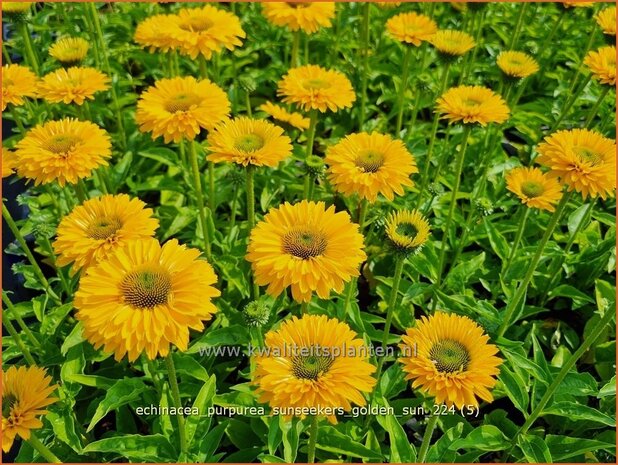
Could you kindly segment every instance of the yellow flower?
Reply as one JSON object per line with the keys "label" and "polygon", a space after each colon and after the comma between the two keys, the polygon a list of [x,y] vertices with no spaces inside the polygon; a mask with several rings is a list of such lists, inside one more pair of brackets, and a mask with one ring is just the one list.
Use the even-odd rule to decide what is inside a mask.
{"label": "yellow flower", "polygon": [[389,34],[395,39],[406,44],[410,44],[416,46],[420,46],[423,41],[430,40],[433,35],[437,32],[437,25],[432,19],[424,15],[413,12],[409,12],[396,15],[390,18],[386,24],[386,28]]}
{"label": "yellow flower", "polygon": [[169,24],[169,34],[181,53],[195,59],[200,54],[207,59],[211,58],[213,53],[218,53],[224,48],[231,50],[242,45],[241,39],[247,36],[242,28],[239,18],[233,14],[210,5],[200,8],[183,9],[177,14],[177,19]]}
{"label": "yellow flower", "polygon": [[85,270],[108,257],[111,253],[127,244],[128,241],[148,238],[153,236],[159,224],[158,220],[153,217],[153,211],[147,207],[145,203],[136,198],[131,199],[126,193],[118,195],[107,195],[89,200],[78,206],[68,215],[61,220],[57,230],[57,237],[53,245],[55,252],[58,256],[57,263],[61,267],[72,263],[72,272],[75,273],[81,269]]}
{"label": "yellow flower", "polygon": [[441,54],[450,57],[456,57],[461,56],[473,48],[476,44],[472,36],[462,31],[450,30],[439,30],[430,38],[428,40]]}
{"label": "yellow flower", "polygon": [[335,4],[331,2],[263,2],[262,9],[264,15],[268,21],[277,26],[283,26],[287,27],[292,31],[302,30],[306,33],[310,34],[318,31],[320,27],[331,27],[331,22],[335,15]]}
{"label": "yellow flower", "polygon": [[256,282],[260,286],[268,285],[267,293],[275,297],[283,292],[285,288],[291,287],[293,299],[298,302],[309,302],[314,290],[321,299],[328,299],[331,290],[341,294],[345,283],[359,274],[359,266],[366,258],[363,248],[363,237],[359,232],[359,226],[351,222],[348,212],[335,212],[334,206],[327,208],[323,202],[311,202],[304,200],[294,205],[286,203],[277,208],[271,209],[251,232],[247,260],[251,263]]}
{"label": "yellow flower", "polygon": [[540,169],[532,167],[520,167],[509,171],[506,175],[507,189],[517,195],[523,204],[530,208],[535,208],[552,212],[555,211],[554,205],[559,202],[562,196],[562,187],[556,178],[543,173]]}
{"label": "yellow flower", "polygon": [[563,1],[562,3],[565,8],[576,8],[589,7],[593,7],[594,5],[594,1],[590,1],[586,2],[580,1],[566,0],[568,1]]}
{"label": "yellow flower", "polygon": [[395,8],[401,5],[401,2],[388,1],[386,2],[375,2],[376,5],[381,8]]}
{"label": "yellow flower", "polygon": [[38,87],[39,95],[49,102],[54,103],[64,102],[66,104],[75,103],[78,105],[82,105],[86,99],[94,100],[94,93],[108,89],[109,78],[104,74],[94,68],[86,67],[72,67],[67,70],[61,69],[52,72],[43,77]]}
{"label": "yellow flower", "polygon": [[283,102],[295,104],[305,111],[316,109],[321,112],[336,111],[342,108],[351,107],[356,98],[352,85],[345,75],[335,70],[328,70],[316,65],[306,65],[289,70],[279,83],[277,94],[282,97]]}
{"label": "yellow flower", "polygon": [[110,138],[104,130],[89,121],[81,121],[71,118],[66,118],[58,121],[51,121],[37,126],[29,131],[24,138],[16,146],[17,172],[21,176],[34,180],[35,185],[44,184],[55,181],[62,187],[67,183],[75,184],[79,179],[89,177],[94,169],[107,164],[107,159],[111,157],[111,147]]}
{"label": "yellow flower", "polygon": [[177,15],[163,14],[158,14],[149,17],[139,23],[135,30],[134,37],[134,41],[143,48],[148,49],[151,53],[157,51],[167,52],[176,48],[177,45],[171,34],[171,29],[170,25],[178,21]]}
{"label": "yellow flower", "polygon": [[29,10],[35,2],[23,2],[2,2],[2,9],[4,13],[23,13]]}
{"label": "yellow flower", "polygon": [[429,224],[423,215],[416,210],[401,210],[396,212],[392,212],[387,218],[386,228],[385,229],[386,235],[395,251],[405,254],[414,253],[418,252],[428,240],[430,233],[430,228]]}
{"label": "yellow flower", "polygon": [[537,161],[551,169],[549,175],[557,177],[568,186],[569,191],[576,191],[581,193],[583,198],[600,196],[604,199],[608,196],[613,196],[616,183],[616,145],[614,140],[604,137],[597,132],[584,129],[575,129],[571,130],[559,131],[545,138],[545,141],[538,146],[539,157]]}
{"label": "yellow flower", "polygon": [[30,439],[31,431],[43,427],[42,422],[38,417],[47,413],[46,407],[59,399],[50,396],[58,386],[50,384],[52,380],[43,368],[33,366],[27,367],[21,367],[10,366],[7,371],[2,371],[2,448],[4,452],[9,452],[17,435],[26,440]]}
{"label": "yellow flower", "polygon": [[308,129],[310,125],[310,120],[299,113],[289,112],[284,108],[269,102],[265,102],[264,104],[260,105],[258,109],[266,113],[277,121],[288,124],[300,130]]}
{"label": "yellow flower", "polygon": [[4,111],[9,103],[16,106],[24,104],[24,97],[36,97],[37,93],[37,76],[27,67],[15,64],[2,66],[2,111]]}
{"label": "yellow flower", "polygon": [[73,64],[81,62],[86,57],[89,47],[89,42],[82,38],[67,37],[69,38],[63,38],[54,43],[49,49],[49,55],[64,64]]}
{"label": "yellow flower", "polygon": [[478,406],[477,396],[488,403],[493,401],[491,390],[496,384],[495,376],[499,373],[499,366],[503,361],[496,356],[498,349],[495,345],[488,343],[489,339],[480,326],[467,317],[441,312],[436,312],[428,318],[423,316],[416,322],[416,326],[407,330],[400,347],[404,356],[399,359],[408,380],[413,380],[412,386],[435,398],[435,404],[455,405],[460,409],[466,406]]}
{"label": "yellow flower", "polygon": [[171,342],[182,351],[187,350],[189,339],[189,329],[200,331],[204,329],[203,321],[209,321],[217,310],[211,301],[221,293],[212,286],[218,279],[208,261],[199,258],[200,252],[180,244],[174,239],[161,246],[156,239],[142,239],[129,242],[106,259],[88,270],[87,274],[80,279],[80,285],[75,297],[76,318],[83,322],[85,338],[93,344],[96,349],[103,347],[105,352],[112,353],[117,361],[128,355],[128,361],[134,361],[144,352],[149,359],[168,355]]}
{"label": "yellow flower", "polygon": [[15,154],[10,150],[2,148],[1,155],[2,158],[1,162],[2,178],[8,177],[14,173],[15,165]]}
{"label": "yellow flower", "polygon": [[227,118],[230,110],[230,103],[224,91],[213,83],[206,79],[199,81],[192,77],[177,77],[170,79],[163,79],[156,81],[154,86],[147,89],[141,96],[137,106],[136,119],[142,132],[151,132],[153,138],[163,136],[165,143],[172,141],[179,142],[183,137],[192,140],[199,134],[202,128],[210,130],[217,124]]}
{"label": "yellow flower", "polygon": [[605,46],[595,51],[590,51],[586,56],[583,63],[589,68],[595,78],[604,84],[615,86],[616,82],[616,46]]}
{"label": "yellow flower", "polygon": [[523,52],[511,51],[504,51],[499,54],[496,61],[499,68],[508,76],[518,78],[525,78],[537,72],[539,69],[538,63],[530,56]]}
{"label": "yellow flower", "polygon": [[600,11],[595,17],[598,25],[600,26],[604,33],[609,35],[616,36],[616,6],[611,6]]}
{"label": "yellow flower", "polygon": [[255,120],[244,116],[236,119],[225,121],[214,129],[208,136],[209,151],[208,160],[215,162],[232,162],[244,166],[250,165],[276,167],[278,163],[289,156],[292,150],[291,140],[283,132],[282,128],[264,120]]}
{"label": "yellow flower", "polygon": [[328,166],[328,178],[338,191],[346,195],[358,194],[362,198],[374,203],[380,193],[390,200],[394,200],[394,194],[403,195],[405,187],[413,186],[410,175],[418,172],[414,158],[401,140],[391,138],[391,136],[377,133],[363,133],[351,134],[337,144],[327,149],[325,162]]}
{"label": "yellow flower", "polygon": [[508,119],[510,111],[504,100],[490,89],[479,86],[459,86],[447,90],[437,101],[437,111],[443,114],[443,118],[447,118],[450,122],[479,123],[482,127],[489,123],[502,123]]}
{"label": "yellow flower", "polygon": [[377,369],[368,361],[369,349],[347,324],[323,315],[306,315],[299,319],[295,316],[281,324],[278,329],[269,331],[265,337],[265,350],[256,357],[255,383],[258,387],[259,402],[267,403],[273,408],[281,409],[285,417],[299,416],[304,419],[310,409],[321,408],[325,410],[325,415],[331,423],[336,424],[336,414],[340,411],[350,411],[353,403],[360,406],[367,404],[363,393],[370,393],[377,381],[371,376]]}

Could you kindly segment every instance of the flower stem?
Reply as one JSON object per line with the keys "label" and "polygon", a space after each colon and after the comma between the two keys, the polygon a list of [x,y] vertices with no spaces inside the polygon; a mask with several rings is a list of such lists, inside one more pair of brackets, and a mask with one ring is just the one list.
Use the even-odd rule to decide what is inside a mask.
{"label": "flower stem", "polygon": [[191,163],[193,174],[194,190],[195,188],[198,211],[198,215],[203,235],[206,258],[211,262],[211,247],[208,229],[206,219],[206,214],[202,190],[201,179],[201,174],[199,168],[197,157],[196,143],[193,141],[188,141],[190,154]]}
{"label": "flower stem", "polygon": [[26,442],[31,446],[49,463],[62,463],[60,459],[54,455],[50,449],[37,439],[35,435],[31,431],[30,438]]}
{"label": "flower stem", "polygon": [[37,57],[33,46],[32,41],[29,30],[26,23],[22,21],[19,25],[19,28],[23,38],[27,61],[37,75],[39,75],[39,65]]}
{"label": "flower stem", "polygon": [[[317,122],[317,110],[313,109],[310,113],[310,125],[308,129],[307,136],[307,141],[305,162],[307,162],[313,153],[313,148]],[[311,186],[312,176],[306,175],[304,181],[303,198],[309,199],[310,190]]]}
{"label": "flower stem", "polygon": [[534,256],[528,266],[527,272],[523,280],[520,284],[515,294],[508,303],[506,308],[502,323],[498,330],[497,335],[499,337],[505,334],[507,328],[512,322],[513,315],[517,307],[526,293],[529,284],[547,243],[552,235],[557,224],[565,209],[571,194],[567,191],[563,196],[547,226],[544,234],[538,245]]}
{"label": "flower stem", "polygon": [[88,190],[83,180],[82,179],[78,179],[78,180],[74,186],[75,188],[76,195],[80,204],[82,204],[87,201],[89,197],[88,194]]}
{"label": "flower stem", "polygon": [[612,88],[608,85],[604,85],[603,90],[599,96],[593,107],[592,107],[584,124],[584,127],[588,128],[596,115],[599,108],[602,102],[610,90]]}
{"label": "flower stem", "polygon": [[566,101],[564,106],[558,118],[554,123],[549,132],[553,133],[564,119],[575,102],[581,94],[591,79],[592,75],[590,73],[587,77],[578,88],[574,94]]}
{"label": "flower stem", "polygon": [[515,256],[520,242],[521,242],[530,210],[530,207],[525,207],[521,215],[519,222],[517,231],[514,239],[512,245],[509,255],[503,270],[502,275],[505,276],[510,267]]}
{"label": "flower stem", "polygon": [[365,2],[363,5],[362,39],[361,51],[362,49],[362,64],[361,73],[362,77],[361,90],[361,100],[359,118],[359,130],[362,131],[365,120],[367,95],[368,76],[369,32],[369,24],[370,2]]}
{"label": "flower stem", "polygon": [[210,210],[213,214],[216,210],[215,185],[215,175],[214,162],[208,160],[209,187],[209,197],[208,201]]}
{"label": "flower stem", "polygon": [[231,207],[230,220],[230,234],[234,227],[236,222],[237,208],[238,203],[239,189],[238,185],[235,185],[234,190]]}
{"label": "flower stem", "polygon": [[25,132],[25,128],[20,118],[18,117],[16,108],[13,104],[10,107],[10,113],[20,132],[20,134],[24,134]]}
{"label": "flower stem", "polygon": [[252,111],[250,98],[250,94],[248,90],[245,93],[245,103],[247,116],[250,118],[252,117]]}
{"label": "flower stem", "polygon": [[293,33],[293,39],[292,50],[291,55],[290,68],[293,68],[298,66],[298,58],[300,42],[300,36],[301,32],[300,29]]}
{"label": "flower stem", "polygon": [[429,417],[427,422],[425,431],[422,440],[421,446],[417,460],[418,463],[424,463],[426,458],[431,439],[439,418],[439,415],[433,415]]}
{"label": "flower stem", "polygon": [[[181,411],[182,406],[174,362],[172,356],[172,352],[170,351],[165,359],[168,373],[169,385],[173,401],[177,411]],[[185,455],[187,451],[187,447],[184,415],[182,413],[176,416],[178,423],[178,429],[181,454]]]}
{"label": "flower stem", "polygon": [[5,305],[5,307],[12,316],[17,322],[21,329],[26,335],[26,336],[35,347],[41,347],[41,343],[37,340],[15,308],[8,296],[6,292],[2,292],[2,300]]}
{"label": "flower stem", "polygon": [[7,315],[3,311],[2,318],[2,322],[9,334],[13,339],[17,347],[21,352],[28,363],[29,364],[35,366],[36,363],[32,356],[30,352],[23,342],[19,334],[9,319]]}
{"label": "flower stem", "polygon": [[398,138],[402,127],[404,107],[405,93],[407,86],[408,77],[411,52],[411,47],[404,45],[405,49],[402,66],[402,74],[401,81],[398,98],[398,110],[396,124],[396,129],[395,134]]}
{"label": "flower stem", "polygon": [[[246,169],[246,185],[247,207],[248,235],[250,235],[255,226],[255,196],[254,177],[255,167],[249,164]],[[253,300],[258,300],[260,291],[259,286],[254,279],[253,282]]]}
{"label": "flower stem", "polygon": [[514,33],[511,37],[511,41],[509,45],[509,50],[514,50],[517,44],[520,35],[524,20],[526,11],[528,4],[524,2],[521,5]]}
{"label": "flower stem", "polygon": [[[418,108],[420,104],[421,92],[417,84],[415,92],[416,94],[414,100],[408,133],[411,133],[416,123],[418,114]],[[421,64],[420,71],[421,72],[425,69],[428,45],[425,41],[421,46],[421,52],[419,60]],[[417,74],[415,81],[415,83],[419,83],[419,78]]]}
{"label": "flower stem", "polygon": [[313,414],[311,421],[309,434],[308,451],[308,463],[315,463],[315,452],[317,440],[318,422],[318,416]]}

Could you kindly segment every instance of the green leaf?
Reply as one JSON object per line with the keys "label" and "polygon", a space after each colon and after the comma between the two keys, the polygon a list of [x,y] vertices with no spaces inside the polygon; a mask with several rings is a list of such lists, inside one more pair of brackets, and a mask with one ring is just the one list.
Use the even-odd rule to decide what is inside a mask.
{"label": "green leaf", "polygon": [[570,436],[551,435],[547,435],[544,440],[555,462],[561,462],[573,457],[579,456],[591,451],[605,450],[613,455],[617,452],[615,442],[613,443],[584,438],[578,438]]}
{"label": "green leaf", "polygon": [[522,451],[526,459],[530,463],[552,463],[552,457],[548,447],[541,437],[530,435],[520,435],[518,438],[517,444]]}
{"label": "green leaf", "polygon": [[193,403],[192,407],[197,408],[201,415],[191,415],[186,418],[185,428],[186,434],[187,442],[190,446],[194,440],[198,440],[207,432],[210,425],[210,417],[206,422],[202,417],[208,410],[212,403],[216,390],[216,377],[212,374],[203,385]]}
{"label": "green leaf", "polygon": [[383,457],[360,443],[353,440],[349,436],[342,433],[332,426],[323,426],[318,429],[317,443],[316,447],[325,451],[346,456],[360,458],[368,460],[373,460],[382,461]]}
{"label": "green leaf", "polygon": [[518,373],[510,370],[506,365],[502,365],[500,371],[499,379],[502,383],[504,389],[507,395],[515,407],[526,415],[529,402],[526,383],[525,382]]}
{"label": "green leaf", "polygon": [[282,417],[279,417],[279,426],[282,432],[282,437],[285,462],[294,463],[297,456],[299,443],[300,433],[303,427],[303,423],[296,418],[294,418],[290,421],[286,420]]}
{"label": "green leaf", "polygon": [[510,443],[504,434],[496,427],[492,425],[484,425],[476,428],[470,432],[466,438],[455,440],[449,447],[450,450],[466,449],[475,449],[494,452],[507,449],[510,445]]}
{"label": "green leaf", "polygon": [[63,356],[67,356],[66,355],[69,349],[81,343],[85,340],[82,335],[83,328],[83,324],[80,320],[74,327],[67,337],[65,338],[63,343],[60,349]]}
{"label": "green leaf", "polygon": [[510,251],[510,247],[508,243],[504,237],[495,227],[491,221],[484,220],[483,222],[485,227],[490,244],[492,249],[501,260],[504,261],[508,258]]}
{"label": "green leaf", "polygon": [[600,389],[598,394],[597,397],[600,398],[611,396],[615,396],[616,394],[616,376],[614,375],[611,380]]}
{"label": "green leaf", "polygon": [[151,436],[133,435],[129,435],[117,436],[96,441],[89,444],[83,449],[83,453],[93,453],[100,452],[117,454],[135,461],[159,463],[163,461],[175,461],[177,455],[174,449],[166,437],[160,434],[150,435]]}
{"label": "green leaf", "polygon": [[568,402],[557,402],[543,410],[542,415],[555,415],[568,418],[571,420],[585,420],[603,424],[608,426],[615,427],[616,422],[615,417],[612,417],[593,408],[588,406],[572,402]]}
{"label": "green leaf", "polygon": [[150,389],[141,379],[131,378],[118,380],[114,385],[110,387],[102,401],[98,404],[97,408],[88,427],[86,432],[90,432],[99,421],[109,412],[140,398],[142,393]]}
{"label": "green leaf", "polygon": [[403,428],[393,415],[382,416],[378,415],[376,419],[389,436],[390,452],[389,463],[412,463],[416,461],[416,453],[413,447],[410,443]]}
{"label": "green leaf", "polygon": [[174,364],[177,372],[182,375],[186,375],[201,381],[203,382],[207,382],[211,379],[207,371],[203,365],[198,362],[195,358],[183,353],[173,353]]}
{"label": "green leaf", "polygon": [[572,307],[574,310],[583,306],[589,303],[594,303],[594,300],[588,295],[569,285],[564,284],[552,289],[549,293],[549,297],[566,297],[572,300],[573,304]]}
{"label": "green leaf", "polygon": [[212,459],[225,433],[225,431],[228,425],[227,421],[218,425],[208,432],[208,434],[201,440],[199,448],[199,460],[206,463],[214,461]]}
{"label": "green leaf", "polygon": [[56,407],[53,412],[52,410],[45,416],[52,426],[55,437],[63,442],[73,449],[77,453],[81,454],[82,446],[78,432],[78,428],[75,422],[75,417],[72,412],[72,409],[67,405],[61,405],[61,407]]}
{"label": "green leaf", "polygon": [[118,380],[94,375],[72,374],[67,375],[66,379],[86,386],[99,388],[100,389],[108,389],[115,384]]}

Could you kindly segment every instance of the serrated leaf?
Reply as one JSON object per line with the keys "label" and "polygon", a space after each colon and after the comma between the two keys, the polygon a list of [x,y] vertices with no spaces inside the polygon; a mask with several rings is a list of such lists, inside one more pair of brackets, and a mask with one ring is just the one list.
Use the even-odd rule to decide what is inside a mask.
{"label": "serrated leaf", "polygon": [[141,380],[134,378],[127,378],[119,380],[109,388],[101,402],[99,403],[86,432],[90,432],[96,425],[106,414],[115,409],[130,402],[134,401],[140,398],[141,394],[150,388]]}

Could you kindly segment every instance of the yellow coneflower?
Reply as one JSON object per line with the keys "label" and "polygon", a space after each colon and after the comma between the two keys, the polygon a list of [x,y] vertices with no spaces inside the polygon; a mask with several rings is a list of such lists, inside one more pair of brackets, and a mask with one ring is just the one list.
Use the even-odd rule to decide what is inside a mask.
{"label": "yellow coneflower", "polygon": [[476,44],[472,36],[462,31],[450,30],[439,30],[427,40],[432,44],[442,56],[453,58],[461,56],[473,48]]}
{"label": "yellow coneflower", "polygon": [[263,2],[262,9],[264,15],[268,21],[277,26],[287,27],[292,31],[296,31],[301,30],[309,34],[317,32],[322,27],[330,27],[335,14],[335,3],[331,2]]}
{"label": "yellow coneflower", "polygon": [[306,65],[289,70],[279,83],[277,94],[282,97],[283,102],[297,105],[304,111],[316,109],[321,112],[332,111],[338,111],[339,109],[351,107],[356,98],[354,91],[348,78],[343,74],[334,70],[328,70],[316,65]]}
{"label": "yellow coneflower", "polygon": [[283,132],[282,128],[264,120],[255,120],[244,116],[236,119],[226,121],[216,127],[208,136],[208,149],[211,153],[206,157],[212,162],[230,162],[245,166],[251,165],[275,167],[281,161],[291,155],[292,149],[291,141]]}
{"label": "yellow coneflower", "polygon": [[429,40],[438,30],[436,23],[430,18],[424,15],[413,12],[408,12],[396,15],[390,18],[386,24],[386,28],[389,34],[395,39],[406,44],[420,46],[422,42]]}
{"label": "yellow coneflower", "polygon": [[34,180],[35,185],[57,181],[61,187],[68,183],[74,184],[80,179],[89,177],[94,169],[107,164],[107,159],[111,157],[111,149],[110,136],[102,129],[89,121],[81,121],[71,118],[67,118],[57,121],[51,121],[37,126],[29,131],[23,139],[16,145],[17,171],[20,176]]}
{"label": "yellow coneflower", "polygon": [[535,73],[539,70],[539,65],[532,57],[525,53],[516,51],[504,51],[499,54],[496,61],[497,64],[504,74],[510,77],[519,78],[525,78]]}
{"label": "yellow coneflower", "polygon": [[510,111],[502,97],[496,94],[491,90],[487,88],[479,86],[459,86],[447,90],[437,101],[437,111],[443,115],[442,117],[447,119],[451,122],[473,123],[477,123],[483,126],[489,123],[502,123],[508,119]]}
{"label": "yellow coneflower", "polygon": [[595,17],[598,25],[600,26],[604,34],[616,36],[616,6],[611,6],[600,11]]}
{"label": "yellow coneflower", "polygon": [[266,113],[275,120],[289,125],[300,130],[308,129],[310,125],[310,120],[299,113],[293,112],[289,112],[283,107],[276,105],[271,102],[266,102],[257,108]]}
{"label": "yellow coneflower", "polygon": [[2,66],[2,112],[6,109],[7,105],[10,104],[17,106],[24,104],[24,98],[29,97],[33,98],[37,96],[37,83],[38,79],[36,75],[27,67],[15,64],[11,64]]}
{"label": "yellow coneflower", "polygon": [[82,105],[86,99],[94,100],[94,93],[108,89],[109,78],[104,74],[94,68],[84,67],[72,67],[68,69],[60,69],[52,72],[44,76],[41,80],[38,87],[39,95],[49,102],[54,103],[62,102],[66,104],[74,103],[78,105]]}
{"label": "yellow coneflower", "polygon": [[218,279],[208,261],[199,258],[201,252],[179,244],[175,239],[161,246],[156,239],[142,239],[128,242],[125,246],[117,250],[105,260],[90,268],[87,274],[81,278],[80,285],[75,297],[76,318],[84,323],[84,337],[98,349],[102,347],[119,361],[127,354],[129,361],[134,361],[144,352],[149,359],[168,355],[171,343],[183,351],[187,350],[189,339],[189,329],[200,331],[204,329],[204,321],[208,321],[217,310],[211,300],[221,294],[213,286]]}
{"label": "yellow coneflower", "polygon": [[416,210],[400,210],[402,211],[392,212],[387,218],[385,232],[392,248],[397,252],[405,255],[418,252],[428,240],[430,233],[430,226],[426,219],[421,213]]}
{"label": "yellow coneflower", "polygon": [[605,46],[595,51],[590,51],[586,56],[583,63],[589,68],[595,78],[604,84],[615,86],[616,82],[616,46]]}
{"label": "yellow coneflower", "polygon": [[362,198],[374,203],[380,193],[390,200],[393,200],[395,194],[403,195],[405,187],[413,186],[410,175],[418,172],[415,160],[401,140],[391,138],[390,135],[375,133],[367,133],[351,134],[337,144],[327,149],[325,162],[328,166],[328,179],[338,191],[346,195],[356,194]]}
{"label": "yellow coneflower", "polygon": [[375,3],[378,7],[387,9],[391,8],[395,8],[401,5],[402,2],[399,2],[390,1],[386,2],[375,2]]}
{"label": "yellow coneflower", "polygon": [[157,219],[153,218],[153,212],[150,208],[146,208],[146,204],[137,198],[131,198],[125,194],[118,195],[107,195],[89,200],[78,206],[68,215],[61,220],[57,230],[57,237],[53,245],[55,253],[58,255],[57,264],[61,266],[72,264],[72,272],[75,273],[81,269],[85,270],[109,256],[112,252],[124,246],[128,241],[148,238],[153,236],[159,224]]}
{"label": "yellow coneflower", "polygon": [[230,103],[224,91],[207,79],[199,81],[192,77],[177,77],[170,79],[162,79],[156,82],[154,86],[149,88],[141,95],[137,105],[136,119],[142,132],[151,132],[153,138],[163,136],[165,143],[172,141],[179,142],[183,137],[192,140],[197,136],[202,129],[210,129],[228,117],[230,109]]}
{"label": "yellow coneflower", "polygon": [[584,129],[569,130],[559,131],[547,137],[538,147],[539,156],[537,161],[550,168],[549,175],[557,177],[568,186],[569,191],[576,191],[582,194],[583,198],[600,196],[604,199],[608,196],[613,196],[616,183],[616,144],[614,140],[605,137],[595,131]]}
{"label": "yellow coneflower", "polygon": [[562,5],[567,8],[584,8],[593,7],[595,2],[593,1],[583,2],[585,1],[579,1],[567,0],[562,2]]}
{"label": "yellow coneflower", "polygon": [[29,10],[35,2],[23,2],[2,2],[2,9],[4,13],[24,13]]}
{"label": "yellow coneflower", "polygon": [[70,65],[79,63],[86,57],[89,47],[89,42],[83,38],[77,37],[68,37],[57,40],[49,49],[49,55],[65,65]]}
{"label": "yellow coneflower", "polygon": [[399,359],[408,380],[412,380],[412,386],[435,398],[435,404],[456,405],[458,409],[467,406],[478,406],[477,396],[488,403],[493,401],[491,390],[496,384],[495,376],[499,374],[499,366],[503,361],[497,356],[498,348],[489,342],[489,338],[480,326],[467,317],[441,312],[437,312],[427,318],[423,316],[416,322],[416,326],[407,330],[400,346],[403,356]]}
{"label": "yellow coneflower", "polygon": [[267,286],[267,293],[274,296],[281,294],[287,287],[291,288],[293,298],[298,302],[308,302],[315,291],[320,298],[328,299],[332,290],[340,294],[346,282],[359,274],[359,266],[366,258],[363,248],[363,237],[359,232],[359,227],[352,222],[347,212],[335,212],[334,206],[327,208],[323,202],[311,202],[304,200],[294,205],[287,203],[270,210],[251,232],[247,260],[251,262],[256,283],[261,286]]}
{"label": "yellow coneflower", "polygon": [[560,200],[562,196],[562,187],[558,181],[554,178],[549,176],[536,167],[520,167],[509,171],[506,175],[507,189],[517,195],[523,204],[530,208],[535,208],[552,212],[555,211],[555,206]]}
{"label": "yellow coneflower", "polygon": [[152,53],[156,51],[167,52],[176,48],[177,44],[173,37],[171,36],[170,25],[178,20],[177,15],[165,14],[158,14],[149,17],[139,23],[135,29],[134,38],[135,42]]}
{"label": "yellow coneflower", "polygon": [[2,371],[2,448],[4,452],[9,452],[17,435],[26,440],[30,439],[31,431],[44,426],[39,417],[47,413],[46,407],[59,399],[50,396],[58,386],[51,384],[52,379],[43,368],[33,366],[29,367],[20,367],[10,366],[7,371]]}
{"label": "yellow coneflower", "polygon": [[[295,316],[282,323],[278,329],[269,331],[265,337],[266,351],[256,357],[256,366],[254,383],[258,388],[259,401],[267,403],[273,408],[287,410],[291,414],[284,414],[285,417],[298,416],[305,418],[303,411],[314,408],[332,409],[330,414],[326,415],[331,424],[338,422],[333,412],[341,409],[349,412],[354,404],[361,406],[367,404],[363,393],[370,393],[376,383],[376,379],[371,375],[377,370],[368,360],[368,349],[364,343],[348,325],[335,319],[331,319],[324,315],[306,315],[299,319]],[[302,413],[295,415],[294,409]]]}

